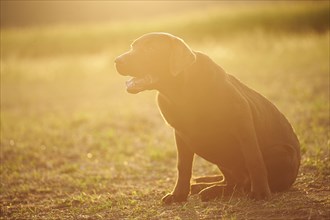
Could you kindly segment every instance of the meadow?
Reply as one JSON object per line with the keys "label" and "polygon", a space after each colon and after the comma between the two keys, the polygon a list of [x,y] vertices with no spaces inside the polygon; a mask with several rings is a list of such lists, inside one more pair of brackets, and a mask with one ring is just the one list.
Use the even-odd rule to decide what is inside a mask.
{"label": "meadow", "polygon": [[[228,9],[214,8],[202,13],[189,13],[181,17],[148,21],[87,25],[57,25],[49,27],[11,28],[1,30],[1,148],[0,219],[330,219],[329,109],[329,2],[318,3],[282,4],[271,5],[263,4],[257,7]],[[271,199],[264,201],[254,201],[244,197],[223,198],[209,202],[201,202],[197,195],[190,197],[186,203],[167,205],[161,203],[161,197],[172,190],[176,177],[176,151],[172,129],[164,123],[155,101],[156,91],[150,91],[131,96],[125,90],[126,78],[117,74],[113,64],[114,58],[128,49],[131,42],[140,35],[152,31],[165,31],[181,37],[194,49],[206,53],[227,71],[271,100],[287,117],[295,129],[301,143],[302,157],[300,172],[296,181],[289,191],[273,194]],[[194,176],[218,174],[217,168],[196,156],[194,166]]]}

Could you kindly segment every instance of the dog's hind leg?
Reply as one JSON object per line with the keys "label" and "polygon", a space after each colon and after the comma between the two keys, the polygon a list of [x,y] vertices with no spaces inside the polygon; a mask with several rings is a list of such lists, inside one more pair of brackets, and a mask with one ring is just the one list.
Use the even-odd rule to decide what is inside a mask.
{"label": "dog's hind leg", "polygon": [[213,175],[211,176],[206,176],[198,177],[194,178],[194,181],[197,183],[206,183],[219,182],[224,180],[224,179],[223,175]]}
{"label": "dog's hind leg", "polygon": [[265,163],[267,168],[268,174],[268,180],[270,188],[272,192],[278,192],[286,190],[292,185],[295,180],[297,176],[300,163],[300,154],[299,149],[295,148],[290,145],[286,144],[287,145],[281,145],[272,147],[271,151],[264,153]]}
{"label": "dog's hind leg", "polygon": [[221,175],[216,175],[212,176],[207,176],[195,178],[194,180],[196,183],[191,185],[190,192],[192,194],[197,194],[204,189],[215,185],[224,184],[224,177]]}
{"label": "dog's hind leg", "polygon": [[190,193],[191,195],[196,194],[197,194],[203,190],[203,189],[211,187],[215,185],[218,185],[222,183],[220,182],[212,182],[210,183],[196,183],[191,185],[190,189]]}
{"label": "dog's hind leg", "polygon": [[243,193],[242,188],[238,187],[235,185],[216,184],[215,185],[208,187],[199,192],[199,195],[202,201],[208,201],[219,198],[230,196],[232,196],[237,193]]}

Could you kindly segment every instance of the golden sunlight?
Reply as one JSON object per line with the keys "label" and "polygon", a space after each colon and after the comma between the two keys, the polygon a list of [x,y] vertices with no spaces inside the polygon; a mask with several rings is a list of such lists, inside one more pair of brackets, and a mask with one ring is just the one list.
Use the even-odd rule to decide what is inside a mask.
{"label": "golden sunlight", "polygon": [[329,131],[329,1],[33,1],[13,1],[1,0],[1,56],[0,75],[1,79],[0,192],[0,219],[328,219],[330,215],[328,199],[330,190]]}
{"label": "golden sunlight", "polygon": [[203,10],[208,9],[217,5],[226,5],[227,3],[204,1],[195,1],[191,2],[187,1],[120,1],[38,1],[3,1],[1,4],[1,21],[3,27],[10,26],[41,25],[61,23],[81,23],[110,22],[122,20],[130,20],[143,19],[148,20],[152,17],[153,19],[158,17],[167,16],[173,16],[185,13],[194,10]]}

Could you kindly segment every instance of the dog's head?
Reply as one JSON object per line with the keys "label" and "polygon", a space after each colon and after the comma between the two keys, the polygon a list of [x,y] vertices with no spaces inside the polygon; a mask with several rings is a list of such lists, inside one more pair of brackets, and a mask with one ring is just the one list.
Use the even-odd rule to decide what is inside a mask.
{"label": "dog's head", "polygon": [[152,33],[146,34],[135,40],[131,45],[131,49],[127,52],[121,55],[115,59],[115,63],[118,73],[127,76],[132,76],[133,78],[126,82],[127,90],[130,93],[137,93],[145,90],[156,89],[158,84],[165,83],[170,78],[176,77],[195,61],[196,57],[192,50],[187,45],[183,40],[170,34],[157,32],[158,33]]}

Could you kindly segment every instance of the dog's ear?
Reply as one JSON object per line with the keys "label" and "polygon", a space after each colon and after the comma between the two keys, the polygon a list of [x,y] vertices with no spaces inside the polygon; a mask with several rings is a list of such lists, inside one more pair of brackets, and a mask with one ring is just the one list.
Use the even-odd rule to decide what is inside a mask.
{"label": "dog's ear", "polygon": [[196,56],[186,43],[181,39],[176,37],[173,37],[171,43],[172,43],[171,47],[170,60],[170,73],[174,76],[176,76],[189,66],[196,60]]}

